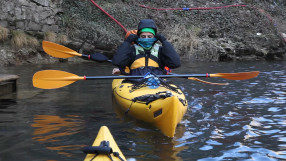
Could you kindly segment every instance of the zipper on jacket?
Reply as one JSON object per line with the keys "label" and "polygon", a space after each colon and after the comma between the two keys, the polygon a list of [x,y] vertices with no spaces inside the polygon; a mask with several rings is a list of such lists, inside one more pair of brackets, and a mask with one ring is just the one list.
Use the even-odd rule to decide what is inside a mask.
{"label": "zipper on jacket", "polygon": [[149,51],[145,51],[145,67],[149,66],[148,65],[148,62],[151,52]]}

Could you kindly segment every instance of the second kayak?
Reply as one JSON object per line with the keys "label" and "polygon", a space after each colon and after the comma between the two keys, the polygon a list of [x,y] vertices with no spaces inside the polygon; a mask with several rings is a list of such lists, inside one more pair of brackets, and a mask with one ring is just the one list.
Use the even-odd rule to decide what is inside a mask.
{"label": "second kayak", "polygon": [[125,157],[124,156],[120,150],[113,137],[109,130],[106,126],[102,126],[99,131],[97,136],[92,145],[92,146],[85,147],[83,150],[84,153],[88,153],[87,154],[85,158],[84,161],[126,161]]}

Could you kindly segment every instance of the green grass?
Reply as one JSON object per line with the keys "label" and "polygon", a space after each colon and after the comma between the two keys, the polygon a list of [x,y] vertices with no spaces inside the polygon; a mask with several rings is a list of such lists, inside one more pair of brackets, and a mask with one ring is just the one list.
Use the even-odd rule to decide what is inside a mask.
{"label": "green grass", "polygon": [[38,40],[34,37],[27,35],[24,31],[18,30],[12,30],[11,33],[12,37],[11,40],[11,44],[14,48],[19,49],[25,47],[38,47],[40,44]]}
{"label": "green grass", "polygon": [[180,55],[188,56],[189,57],[197,46],[198,44],[198,39],[195,32],[191,31],[192,30],[187,30],[185,26],[183,25],[178,24],[167,27],[163,32],[165,35],[166,33],[166,38],[171,42],[175,49],[179,49],[181,50],[177,51]]}
{"label": "green grass", "polygon": [[8,29],[1,26],[0,27],[0,42],[1,42],[5,41],[8,37],[9,31]]}

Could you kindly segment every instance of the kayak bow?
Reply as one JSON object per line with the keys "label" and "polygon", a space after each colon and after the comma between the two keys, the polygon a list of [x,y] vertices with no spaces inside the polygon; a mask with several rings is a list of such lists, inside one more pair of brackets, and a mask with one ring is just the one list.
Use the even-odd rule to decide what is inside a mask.
{"label": "kayak bow", "polygon": [[120,150],[113,137],[109,130],[106,126],[102,126],[99,131],[97,136],[92,145],[92,146],[85,147],[83,150],[84,153],[88,153],[87,154],[85,158],[84,161],[126,161],[125,157],[124,156]]}

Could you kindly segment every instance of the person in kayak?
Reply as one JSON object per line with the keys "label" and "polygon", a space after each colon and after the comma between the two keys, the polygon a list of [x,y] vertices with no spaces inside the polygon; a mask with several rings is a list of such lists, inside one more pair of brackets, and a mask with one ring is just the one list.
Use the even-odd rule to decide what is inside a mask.
{"label": "person in kayak", "polygon": [[[180,67],[180,57],[171,44],[163,35],[157,33],[157,28],[155,22],[151,19],[144,19],[139,22],[138,27],[137,34],[131,34],[126,38],[122,44],[118,49],[112,60],[112,64],[119,67],[120,73],[127,75],[127,74],[132,75],[144,75],[147,73],[151,73],[159,75],[167,74],[165,67],[172,69]],[[130,70],[129,74],[124,70],[127,66]],[[118,69],[114,68],[113,73],[118,73]],[[159,40],[162,44],[162,47],[157,43]]]}

